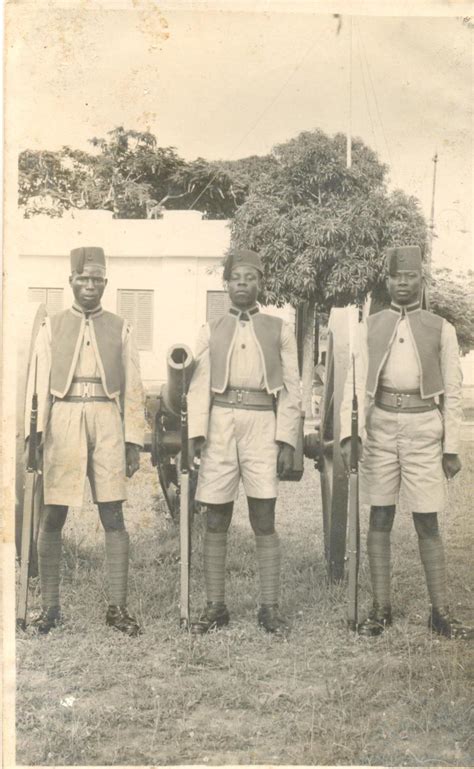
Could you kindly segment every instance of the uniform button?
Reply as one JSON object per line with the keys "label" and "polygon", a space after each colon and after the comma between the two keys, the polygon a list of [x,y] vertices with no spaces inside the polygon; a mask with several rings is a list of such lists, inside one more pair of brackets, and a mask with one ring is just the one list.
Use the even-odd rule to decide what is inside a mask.
{"label": "uniform button", "polygon": [[244,350],[246,346],[243,342],[241,345],[242,350],[243,348]]}
{"label": "uniform button", "polygon": [[401,343],[405,342],[404,341],[404,338],[400,338],[399,341]]}
{"label": "uniform button", "polygon": [[87,344],[88,347],[90,344],[90,343],[88,340],[86,344]]}

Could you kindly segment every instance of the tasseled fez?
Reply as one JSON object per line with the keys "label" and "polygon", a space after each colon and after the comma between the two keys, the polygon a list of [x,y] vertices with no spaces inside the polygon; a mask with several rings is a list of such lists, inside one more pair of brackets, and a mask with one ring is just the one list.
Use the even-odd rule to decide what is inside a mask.
{"label": "tasseled fez", "polygon": [[106,263],[104,251],[101,247],[79,247],[71,250],[70,254],[71,272],[81,274],[84,270],[84,266],[96,266],[106,270]]}
{"label": "tasseled fez", "polygon": [[224,277],[227,281],[229,279],[231,270],[239,266],[251,266],[258,270],[263,276],[263,265],[259,255],[255,252],[249,249],[239,249],[230,253],[225,262]]}

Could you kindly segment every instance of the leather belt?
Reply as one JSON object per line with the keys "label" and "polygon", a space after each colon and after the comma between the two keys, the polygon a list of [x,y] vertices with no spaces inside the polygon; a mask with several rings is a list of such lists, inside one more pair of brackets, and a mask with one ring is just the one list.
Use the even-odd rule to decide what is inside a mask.
{"label": "leather belt", "polygon": [[438,407],[434,397],[422,398],[419,390],[413,390],[399,391],[395,389],[384,387],[379,387],[375,396],[375,405],[384,410],[394,412],[403,412],[420,413],[433,410]]}
{"label": "leather belt", "polygon": [[262,390],[228,388],[224,393],[213,394],[212,404],[217,406],[226,407],[255,410],[274,410],[274,396]]}
{"label": "leather belt", "polygon": [[62,400],[73,402],[102,401],[108,401],[112,400],[107,395],[104,389],[100,378],[96,377],[74,377],[71,385],[66,396]]}

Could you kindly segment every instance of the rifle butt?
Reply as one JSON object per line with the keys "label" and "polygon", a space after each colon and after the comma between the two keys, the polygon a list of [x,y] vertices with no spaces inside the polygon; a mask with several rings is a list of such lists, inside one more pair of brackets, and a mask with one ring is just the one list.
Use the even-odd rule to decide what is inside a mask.
{"label": "rifle butt", "polygon": [[25,485],[24,496],[22,528],[19,592],[18,597],[16,621],[17,627],[25,630],[26,626],[28,601],[28,593],[30,570],[30,563],[32,540],[36,473],[32,472],[27,472]]}
{"label": "rifle butt", "polygon": [[349,482],[348,543],[348,598],[347,619],[349,628],[356,631],[358,623],[358,583],[359,561],[359,547],[360,543],[359,528],[359,487],[358,474],[351,471]]}

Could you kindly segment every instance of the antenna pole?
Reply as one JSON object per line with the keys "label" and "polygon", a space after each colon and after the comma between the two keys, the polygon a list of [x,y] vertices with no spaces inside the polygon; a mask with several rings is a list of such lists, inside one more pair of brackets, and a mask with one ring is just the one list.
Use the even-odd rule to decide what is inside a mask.
{"label": "antenna pole", "polygon": [[347,169],[351,168],[352,162],[352,17],[348,16],[349,40],[349,78],[348,109],[348,119],[346,145],[346,167]]}
{"label": "antenna pole", "polygon": [[438,155],[437,150],[432,160],[434,165],[433,174],[432,196],[431,205],[430,223],[429,225],[430,235],[428,256],[427,263],[428,270],[428,274],[431,274],[432,254],[433,250],[434,234],[435,199],[436,183],[437,171]]}

